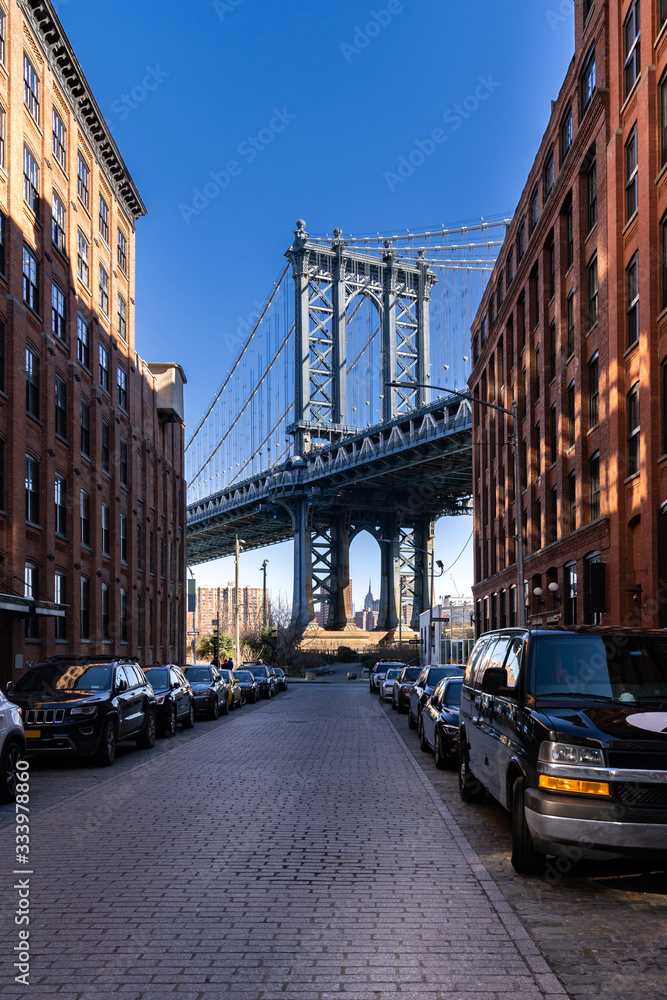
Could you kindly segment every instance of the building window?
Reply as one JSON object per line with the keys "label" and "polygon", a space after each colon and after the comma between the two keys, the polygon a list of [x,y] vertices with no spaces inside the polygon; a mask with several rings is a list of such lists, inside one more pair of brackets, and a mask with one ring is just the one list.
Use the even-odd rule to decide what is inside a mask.
{"label": "building window", "polygon": [[118,231],[117,254],[117,262],[119,267],[123,273],[127,273],[127,238],[123,232],[119,227]]}
{"label": "building window", "polygon": [[520,414],[522,419],[525,418],[527,401],[526,399],[527,395],[527,374],[525,366],[521,373],[521,394],[519,402],[520,404]]}
{"label": "building window", "polygon": [[90,546],[90,495],[84,490],[80,490],[80,526],[81,528],[80,537],[81,545]]}
{"label": "building window", "polygon": [[90,455],[90,404],[82,398],[81,403],[81,454],[87,457]]}
{"label": "building window", "polygon": [[567,391],[568,432],[568,448],[574,447],[576,434],[575,393],[575,384],[573,380],[569,385]]}
{"label": "building window", "polygon": [[590,52],[586,61],[582,75],[581,82],[581,93],[582,117],[590,104],[596,91],[596,69],[595,48],[593,47]]}
{"label": "building window", "polygon": [[90,247],[89,242],[80,229],[78,231],[77,256],[77,274],[80,281],[87,287],[89,287],[90,277]]}
{"label": "building window", "polygon": [[589,329],[593,327],[598,321],[598,268],[597,255],[595,255],[588,266],[588,317]]}
{"label": "building window", "polygon": [[[60,572],[56,572],[54,582],[54,603],[64,608],[67,604],[67,596],[66,575]],[[57,617],[55,620],[55,637],[58,641],[67,639],[66,621],[66,617]]]}
{"label": "building window", "polygon": [[584,0],[584,20],[586,21],[590,13],[594,6],[594,0]]}
{"label": "building window", "polygon": [[28,147],[24,145],[23,167],[24,177],[24,199],[38,219],[40,215],[40,169],[37,161]]}
{"label": "building window", "polygon": [[542,509],[541,500],[538,498],[536,502],[535,525],[535,548],[538,552],[542,547]]}
{"label": "building window", "polygon": [[555,486],[551,489],[550,496],[551,511],[550,522],[550,542],[555,542],[558,538],[558,496],[557,487]]}
{"label": "building window", "polygon": [[535,348],[534,359],[535,357],[535,401],[539,400],[541,393],[540,361],[540,348],[539,345]]}
{"label": "building window", "polygon": [[661,401],[662,423],[662,455],[667,454],[667,359],[664,359],[661,365],[661,390],[662,396]]}
{"label": "building window", "polygon": [[573,470],[568,477],[569,505],[569,530],[571,533],[576,531],[576,474]]}
{"label": "building window", "polygon": [[571,198],[565,212],[565,225],[566,247],[566,268],[569,269],[573,265],[574,259],[574,238],[573,215],[573,208]]}
{"label": "building window", "polygon": [[127,563],[128,553],[127,524],[127,516],[122,514],[120,516],[120,558],[123,563]]}
{"label": "building window", "polygon": [[110,368],[109,353],[106,347],[100,342],[98,350],[99,352],[99,386],[107,392],[109,392],[110,378]]}
{"label": "building window", "polygon": [[105,268],[100,264],[99,271],[99,306],[101,311],[105,316],[109,316],[109,276]]}
{"label": "building window", "polygon": [[5,324],[0,320],[0,392],[5,390]]}
{"label": "building window", "polygon": [[568,358],[574,353],[575,343],[574,314],[574,293],[571,293],[568,297],[566,304],[566,334],[567,338],[566,345]]}
{"label": "building window", "polygon": [[102,542],[102,553],[105,555],[110,555],[110,509],[108,505],[103,503],[101,510]]}
{"label": "building window", "polygon": [[[528,483],[527,447],[527,443],[526,438],[523,438],[521,452],[521,477],[524,491],[527,487]],[[524,517],[524,528],[526,523]]]}
{"label": "building window", "polygon": [[164,539],[160,537],[160,575],[162,579],[164,579],[165,573],[165,562],[164,551],[165,553]]}
{"label": "building window", "polygon": [[5,168],[6,166],[6,110],[0,105],[0,167]]}
{"label": "building window", "polygon": [[664,216],[661,225],[661,303],[662,309],[667,308],[667,216]]}
{"label": "building window", "polygon": [[90,637],[90,604],[89,600],[90,592],[90,585],[89,580],[85,577],[81,577],[80,586],[80,638],[87,641]]}
{"label": "building window", "polygon": [[549,269],[548,273],[549,281],[549,297],[550,301],[555,295],[556,277],[556,259],[553,238],[547,248],[548,265]]}
{"label": "building window", "polygon": [[525,345],[526,333],[526,312],[525,295],[522,291],[517,304],[517,335],[519,351],[523,349]]}
{"label": "building window", "polygon": [[624,23],[623,33],[624,39],[624,68],[625,98],[629,95],[639,77],[641,69],[641,50],[640,39],[641,35],[640,22],[640,0],[633,0],[627,17]]}
{"label": "building window", "polygon": [[597,179],[596,160],[594,159],[590,167],[586,176],[587,200],[587,213],[588,233],[592,230],[597,221]]}
{"label": "building window", "polygon": [[506,266],[506,282],[508,290],[514,278],[514,253],[511,247],[508,252]]}
{"label": "building window", "polygon": [[591,457],[589,461],[589,477],[590,499],[590,521],[592,522],[600,518],[600,454],[597,450]]}
{"label": "building window", "polygon": [[58,195],[54,191],[52,205],[52,242],[61,253],[66,253],[66,213],[64,204]]}
{"label": "building window", "polygon": [[4,66],[6,61],[6,14],[0,7],[0,61]]}
{"label": "building window", "polygon": [[103,583],[101,587],[101,609],[102,631],[102,641],[110,641],[110,611],[109,588],[108,584]]}
{"label": "building window", "polygon": [[128,483],[128,451],[127,442],[124,438],[120,438],[120,451],[119,476],[121,485],[127,487]]}
{"label": "building window", "polygon": [[53,112],[52,148],[53,156],[56,161],[65,172],[66,169],[67,130],[64,123],[57,110],[54,107]]}
{"label": "building window", "polygon": [[561,143],[561,163],[564,161],[568,154],[572,144],[573,132],[573,128],[572,109],[570,104],[568,106],[562,120],[560,133]]}
{"label": "building window", "polygon": [[109,206],[104,198],[100,193],[99,200],[99,232],[106,244],[109,245]]}
{"label": "building window", "polygon": [[118,366],[117,371],[118,404],[123,410],[127,410],[127,375],[124,369]]}
{"label": "building window", "polygon": [[519,224],[517,232],[517,261],[519,262],[525,254],[525,219],[522,219]]}
{"label": "building window", "polygon": [[536,465],[536,478],[540,477],[542,473],[542,459],[541,436],[541,429],[540,422],[537,422],[535,429],[535,443]]}
{"label": "building window", "polygon": [[86,209],[89,210],[90,204],[90,169],[87,162],[80,151],[78,151],[77,180],[77,193],[80,200]]}
{"label": "building window", "polygon": [[40,82],[36,71],[31,61],[24,52],[23,68],[24,70],[24,103],[29,113],[39,126],[40,121]]}
{"label": "building window", "polygon": [[497,288],[497,304],[498,310],[499,312],[501,307],[504,299],[504,294],[503,273],[501,272],[498,277]]}
{"label": "building window", "polygon": [[627,300],[627,346],[630,347],[639,340],[639,293],[638,270],[638,255],[636,252],[626,270]]}
{"label": "building window", "polygon": [[473,339],[473,360],[475,364],[479,359],[480,354],[479,343],[479,334],[475,332]]}
{"label": "building window", "polygon": [[118,296],[118,336],[123,342],[127,342],[127,307],[125,298],[119,293]]}
{"label": "building window", "polygon": [[487,315],[485,312],[481,320],[481,339],[482,347],[485,345],[487,337]]}
{"label": "building window", "polygon": [[0,273],[5,274],[6,272],[6,243],[7,227],[6,218],[4,214],[0,211]]}
{"label": "building window", "polygon": [[667,20],[667,0],[659,0],[659,24],[661,28]]}
{"label": "building window", "polygon": [[55,433],[63,439],[67,439],[67,384],[60,376],[56,375],[55,380]]}
{"label": "building window", "polygon": [[636,382],[627,396],[628,453],[627,454],[628,476],[638,473],[640,469],[640,415],[639,382]]}
{"label": "building window", "polygon": [[630,219],[638,209],[638,160],[637,137],[637,127],[635,124],[625,145],[625,160],[626,178],[625,182],[626,198],[626,221]]}
{"label": "building window", "polygon": [[56,473],[55,480],[55,529],[56,533],[63,536],[67,536],[67,485],[65,477]]}
{"label": "building window", "polygon": [[27,521],[35,524],[39,524],[39,516],[40,512],[39,503],[39,463],[31,455],[26,455],[25,499],[25,515]]}
{"label": "building window", "polygon": [[[24,596],[31,599],[36,602],[39,598],[39,569],[33,564],[29,563],[25,563],[24,570]],[[40,639],[39,630],[39,619],[36,614],[28,614],[25,619],[25,638]]]}
{"label": "building window", "polygon": [[66,301],[65,294],[57,283],[52,282],[52,332],[61,342],[66,342]]}
{"label": "building window", "polygon": [[557,342],[556,325],[555,320],[551,322],[549,330],[549,363],[550,381],[556,378],[557,370]]}
{"label": "building window", "polygon": [[26,348],[25,360],[26,370],[26,412],[35,418],[39,419],[40,408],[39,401],[40,377],[40,363],[38,355],[30,348]]}
{"label": "building window", "polygon": [[564,571],[564,622],[568,625],[574,625],[577,621],[577,575],[576,562],[565,564]]}
{"label": "building window", "polygon": [[537,185],[536,185],[530,198],[529,207],[529,235],[531,237],[537,225],[539,217],[539,194]]}
{"label": "building window", "polygon": [[127,594],[125,590],[121,588],[120,593],[120,636],[121,642],[126,643],[128,640],[127,615]]}
{"label": "building window", "polygon": [[589,426],[589,430],[597,426],[599,421],[599,356],[597,351],[589,361],[588,368]]}
{"label": "building window", "polygon": [[554,161],[553,148],[549,153],[545,162],[543,170],[544,203],[546,202],[553,189],[555,177]]}
{"label": "building window", "polygon": [[137,568],[139,571],[143,571],[143,532],[142,525],[138,523],[136,527],[137,559]]}
{"label": "building window", "polygon": [[89,325],[81,313],[77,313],[77,355],[79,363],[87,369],[90,369]]}
{"label": "building window", "polygon": [[137,595],[137,647],[141,649],[143,641],[143,628],[142,605],[141,595]]}
{"label": "building window", "polygon": [[102,470],[107,473],[110,472],[110,427],[106,420],[102,420],[101,447]]}
{"label": "building window", "polygon": [[540,318],[540,295],[539,272],[539,265],[536,263],[531,272],[529,278],[529,287],[530,301],[529,303],[531,311],[530,319],[531,329],[535,329],[538,326]]}
{"label": "building window", "polygon": [[23,297],[25,304],[29,306],[35,313],[39,314],[39,266],[37,258],[31,249],[25,243],[23,246]]}

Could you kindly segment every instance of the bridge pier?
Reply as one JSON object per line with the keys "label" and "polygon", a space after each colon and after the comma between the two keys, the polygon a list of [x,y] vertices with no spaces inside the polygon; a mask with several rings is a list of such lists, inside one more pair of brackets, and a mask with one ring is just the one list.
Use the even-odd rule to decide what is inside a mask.
{"label": "bridge pier", "polygon": [[393,517],[383,522],[380,539],[381,561],[381,582],[380,605],[376,631],[389,631],[398,627],[400,600],[400,532],[397,518]]}
{"label": "bridge pier", "polygon": [[350,535],[349,517],[344,514],[338,514],[333,518],[331,533],[331,555],[332,575],[330,581],[330,593],[329,616],[326,628],[333,631],[338,631],[355,628],[352,613],[351,590],[351,584],[349,572],[349,557]]}

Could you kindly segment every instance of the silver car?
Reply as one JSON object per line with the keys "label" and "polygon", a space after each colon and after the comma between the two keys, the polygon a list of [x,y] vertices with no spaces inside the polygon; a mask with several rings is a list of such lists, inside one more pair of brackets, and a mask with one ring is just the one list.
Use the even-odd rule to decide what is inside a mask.
{"label": "silver car", "polygon": [[381,683],[379,690],[380,700],[392,700],[393,696],[393,691],[395,682],[402,670],[402,666],[395,666],[387,669],[384,678]]}
{"label": "silver car", "polygon": [[24,754],[26,743],[23,726],[21,709],[15,704],[11,702],[0,691],[0,802],[15,802],[17,782],[22,780],[16,767]]}

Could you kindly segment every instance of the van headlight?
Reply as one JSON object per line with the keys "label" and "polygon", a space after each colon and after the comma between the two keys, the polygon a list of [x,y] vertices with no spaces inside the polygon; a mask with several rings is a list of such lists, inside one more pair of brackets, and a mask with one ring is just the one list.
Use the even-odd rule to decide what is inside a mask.
{"label": "van headlight", "polygon": [[566,764],[584,766],[604,766],[604,758],[602,750],[595,748],[552,742],[543,742],[540,747],[539,756],[539,762],[546,763]]}

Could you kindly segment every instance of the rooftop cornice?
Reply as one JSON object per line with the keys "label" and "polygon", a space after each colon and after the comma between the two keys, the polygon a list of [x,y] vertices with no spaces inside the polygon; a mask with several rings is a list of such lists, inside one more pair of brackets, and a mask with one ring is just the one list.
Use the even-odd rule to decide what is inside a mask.
{"label": "rooftop cornice", "polygon": [[63,27],[50,0],[17,0],[19,6],[33,30],[43,50],[49,64],[74,109],[78,123],[97,152],[106,177],[116,195],[134,224],[139,217],[146,214],[147,210],[103,116]]}

